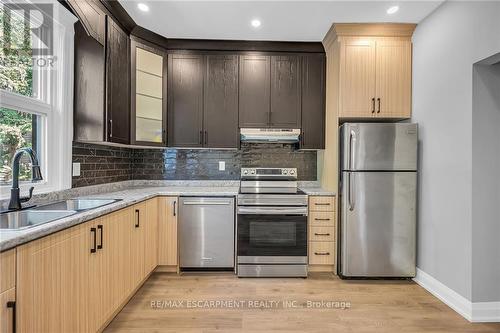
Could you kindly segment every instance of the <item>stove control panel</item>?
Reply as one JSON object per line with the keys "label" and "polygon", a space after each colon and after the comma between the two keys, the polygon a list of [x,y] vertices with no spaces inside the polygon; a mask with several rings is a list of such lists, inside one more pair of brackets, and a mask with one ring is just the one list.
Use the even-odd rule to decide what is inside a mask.
{"label": "stove control panel", "polygon": [[297,168],[241,168],[241,175],[242,179],[254,179],[258,178],[265,179],[288,179],[292,178],[297,179]]}

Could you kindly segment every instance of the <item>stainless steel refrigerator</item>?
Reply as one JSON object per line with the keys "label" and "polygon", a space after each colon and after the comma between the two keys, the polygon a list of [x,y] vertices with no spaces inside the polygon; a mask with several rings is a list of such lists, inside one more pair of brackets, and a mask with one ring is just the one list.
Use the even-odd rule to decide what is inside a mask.
{"label": "stainless steel refrigerator", "polygon": [[340,206],[339,275],[344,278],[367,277],[386,277],[414,277],[416,269],[416,211],[417,189],[417,153],[418,137],[417,124],[403,123],[344,123],[340,129],[340,180],[339,184]]}

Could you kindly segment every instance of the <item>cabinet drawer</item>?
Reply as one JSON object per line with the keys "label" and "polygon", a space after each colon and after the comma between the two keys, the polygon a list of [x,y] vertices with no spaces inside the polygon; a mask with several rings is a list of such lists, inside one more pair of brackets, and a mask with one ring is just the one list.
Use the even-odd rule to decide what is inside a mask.
{"label": "cabinet drawer", "polygon": [[335,228],[333,227],[312,227],[310,228],[309,239],[311,241],[333,241],[335,240],[334,235],[335,237]]}
{"label": "cabinet drawer", "polygon": [[314,211],[309,213],[309,226],[313,227],[318,226],[332,227],[335,226],[335,212],[314,212]]}
{"label": "cabinet drawer", "polygon": [[309,210],[312,211],[335,211],[335,197],[331,196],[311,196],[309,199]]}
{"label": "cabinet drawer", "polygon": [[332,265],[335,263],[335,248],[336,242],[309,242],[309,264]]}

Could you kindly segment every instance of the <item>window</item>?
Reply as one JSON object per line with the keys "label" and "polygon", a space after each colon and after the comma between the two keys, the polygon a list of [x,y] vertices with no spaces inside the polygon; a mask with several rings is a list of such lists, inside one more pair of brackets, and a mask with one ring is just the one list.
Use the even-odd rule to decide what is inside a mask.
{"label": "window", "polygon": [[43,182],[31,184],[31,171],[29,160],[25,157],[21,160],[20,177],[22,190],[33,185],[37,194],[71,187],[71,165],[73,77],[73,24],[77,19],[55,0],[48,0],[44,2],[18,2],[14,4],[7,2],[0,3],[0,179],[1,199],[8,197],[12,177],[11,162],[16,150],[25,147],[31,147],[37,154],[44,178]]}
{"label": "window", "polygon": [[[40,151],[38,143],[41,139],[39,126],[42,121],[41,116],[29,113],[21,112],[6,108],[0,108],[0,154],[1,158],[0,163],[0,186],[10,185],[12,178],[12,174],[11,165],[13,156],[16,150],[21,148],[30,147],[36,152]],[[20,175],[19,179],[22,181],[29,181],[31,178],[31,170],[28,158],[25,155],[21,160]]]}

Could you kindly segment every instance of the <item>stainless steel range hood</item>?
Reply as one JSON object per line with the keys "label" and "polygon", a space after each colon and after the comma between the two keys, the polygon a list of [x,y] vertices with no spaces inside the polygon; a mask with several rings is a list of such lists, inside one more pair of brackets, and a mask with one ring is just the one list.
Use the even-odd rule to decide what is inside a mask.
{"label": "stainless steel range hood", "polygon": [[269,129],[245,128],[241,128],[240,133],[240,138],[242,142],[263,143],[294,143],[299,142],[300,129]]}

